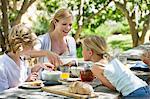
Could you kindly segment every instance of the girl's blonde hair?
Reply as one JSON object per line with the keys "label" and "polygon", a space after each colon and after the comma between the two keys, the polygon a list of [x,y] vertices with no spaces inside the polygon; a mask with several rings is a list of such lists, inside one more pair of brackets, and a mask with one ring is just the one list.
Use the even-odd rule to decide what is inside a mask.
{"label": "girl's blonde hair", "polygon": [[20,25],[16,25],[11,28],[8,35],[8,41],[7,52],[13,51],[15,53],[21,50],[21,47],[26,46],[33,46],[37,37],[34,33],[32,33],[31,29],[27,27],[23,24],[18,24]]}
{"label": "girl's blonde hair", "polygon": [[62,8],[64,9],[59,9],[55,14],[50,23],[50,28],[49,32],[50,32],[54,31],[55,27],[54,22],[54,20],[58,22],[59,20],[70,17],[74,17],[73,16],[70,10],[66,9]]}
{"label": "girl's blonde hair", "polygon": [[89,36],[85,38],[84,38],[82,42],[83,46],[84,47],[88,50],[90,50],[90,49],[94,51],[94,53],[98,55],[102,58],[104,58],[104,57],[109,59],[110,57],[110,56],[107,52],[107,44],[104,38],[100,36]]}

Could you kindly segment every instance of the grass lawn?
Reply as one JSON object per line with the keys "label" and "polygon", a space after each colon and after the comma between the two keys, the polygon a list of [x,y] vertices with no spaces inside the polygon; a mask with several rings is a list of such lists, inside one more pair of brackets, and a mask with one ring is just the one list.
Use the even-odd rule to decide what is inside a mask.
{"label": "grass lawn", "polygon": [[108,48],[109,46],[109,51],[110,51],[116,48],[119,48],[121,52],[125,51],[132,48],[132,39],[130,34],[124,34],[126,35],[120,34],[116,35],[112,35],[107,38]]}

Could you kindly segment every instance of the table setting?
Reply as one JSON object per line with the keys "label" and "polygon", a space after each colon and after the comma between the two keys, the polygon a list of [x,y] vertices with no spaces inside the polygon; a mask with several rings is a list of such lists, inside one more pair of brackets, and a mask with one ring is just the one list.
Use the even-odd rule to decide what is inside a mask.
{"label": "table setting", "polygon": [[[17,98],[25,98],[30,99],[30,98],[34,99],[41,98],[45,99],[52,98],[60,99],[61,98],[91,98],[106,97],[108,98],[113,97],[110,99],[113,99],[117,97],[119,97],[119,93],[117,92],[112,91],[100,84],[101,83],[97,80],[95,80],[96,78],[87,79],[91,74],[89,68],[91,66],[91,62],[89,66],[88,63],[89,62],[79,61],[81,62],[77,65],[68,66],[66,65],[62,65],[62,67],[64,67],[59,70],[52,71],[46,70],[43,71],[41,75],[41,80],[37,80],[32,82],[26,82],[21,84],[17,87],[6,90],[5,91],[0,93],[0,98],[16,99]],[[91,92],[93,94],[87,93],[82,93],[83,91],[77,91],[73,92],[69,90],[75,83],[83,84],[85,86],[89,86],[88,88],[92,88],[93,88]],[[64,76],[63,74],[67,72],[68,76]],[[84,73],[86,72],[90,73],[88,74]],[[83,90],[82,87],[81,85],[81,89]],[[76,88],[76,86],[72,88]],[[84,90],[88,89],[86,88]],[[77,87],[78,89],[78,86]]]}

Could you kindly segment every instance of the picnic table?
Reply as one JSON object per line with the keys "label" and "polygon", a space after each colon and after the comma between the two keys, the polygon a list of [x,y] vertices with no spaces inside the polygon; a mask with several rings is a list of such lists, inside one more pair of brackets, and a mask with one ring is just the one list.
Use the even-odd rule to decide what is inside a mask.
{"label": "picnic table", "polygon": [[[66,89],[61,89],[62,87],[66,88],[70,82],[66,82],[61,85],[49,86],[44,86],[43,88],[39,89],[25,89],[17,88],[19,87],[9,89],[4,91],[0,93],[0,98],[15,99],[21,98],[26,99],[53,99],[53,98],[58,99],[65,99],[70,98],[68,99],[73,98],[71,99],[78,98],[86,98],[88,97],[84,95],[74,94],[70,93],[66,95],[67,94],[62,94],[61,95],[62,91],[60,94],[60,90],[64,90]],[[90,97],[96,99],[98,98],[101,99],[107,98],[106,99],[110,98],[108,99],[115,99],[119,98],[120,94],[118,92],[114,91],[111,90],[107,88],[102,85],[96,80],[92,82],[91,83],[91,84],[93,87],[97,95],[96,97]],[[64,93],[65,93],[67,92],[63,92]],[[90,98],[89,96],[88,98]]]}
{"label": "picnic table", "polygon": [[[2,92],[0,92],[0,98],[14,99],[18,98],[29,99],[54,99],[52,98],[58,99],[74,98],[72,99],[76,98],[67,94],[68,95],[65,95],[58,93],[59,94],[55,93],[59,91],[60,90],[56,90],[55,92],[47,90],[48,88],[57,87],[58,87],[59,89],[60,85],[57,85],[53,86],[46,86],[42,88],[38,89],[22,89],[18,87],[13,88],[6,90]],[[115,91],[113,91],[102,85],[101,85],[99,81],[96,80],[91,83],[89,83],[93,86],[94,90],[98,95],[99,96],[95,98],[98,99],[96,98],[103,99],[105,98],[108,99],[115,99],[120,98],[120,93],[119,93]],[[129,50],[123,53],[122,55],[126,55],[127,57],[127,66],[132,64],[138,61],[140,61],[140,55],[143,54],[144,51],[149,50],[150,50],[150,43],[146,43],[144,44]],[[138,71],[133,71],[134,74],[140,77],[149,77],[150,79],[150,72]],[[66,87],[66,83],[62,83],[64,84],[62,85],[60,86],[62,87]],[[67,83],[68,85],[69,83],[69,82]]]}
{"label": "picnic table", "polygon": [[126,51],[121,54],[121,55],[126,56],[128,60],[140,60],[140,56],[146,51],[150,50],[150,42],[147,43],[143,44],[142,44],[138,46]]}

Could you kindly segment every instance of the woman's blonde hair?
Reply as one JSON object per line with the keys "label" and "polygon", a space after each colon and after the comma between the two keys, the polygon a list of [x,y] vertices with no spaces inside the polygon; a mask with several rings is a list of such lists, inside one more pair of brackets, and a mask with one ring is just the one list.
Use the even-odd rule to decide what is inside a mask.
{"label": "woman's blonde hair", "polygon": [[54,20],[58,22],[59,20],[70,17],[74,17],[73,16],[70,10],[66,9],[62,8],[64,9],[59,9],[55,14],[52,19],[50,23],[50,28],[49,32],[50,32],[54,31],[55,27],[54,22]]}
{"label": "woman's blonde hair", "polygon": [[8,41],[7,52],[13,51],[15,53],[21,50],[21,47],[26,46],[33,46],[37,37],[34,33],[32,33],[31,29],[27,27],[23,24],[19,24],[14,26],[10,29],[8,36]]}
{"label": "woman's blonde hair", "polygon": [[88,51],[90,49],[94,51],[94,53],[98,55],[102,58],[104,58],[104,57],[109,59],[110,56],[107,52],[107,44],[104,38],[100,36],[89,36],[85,38],[84,38],[82,42],[84,48],[85,47]]}

